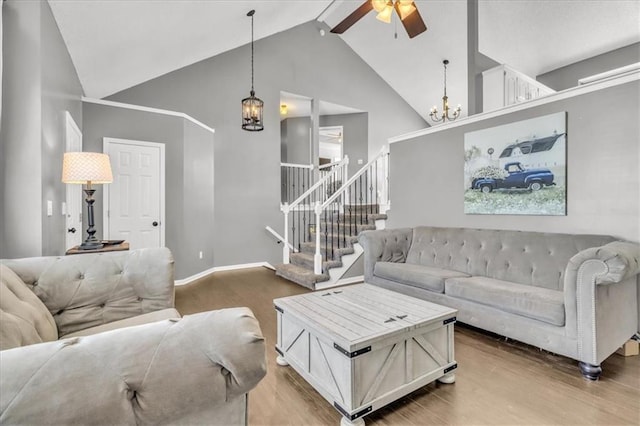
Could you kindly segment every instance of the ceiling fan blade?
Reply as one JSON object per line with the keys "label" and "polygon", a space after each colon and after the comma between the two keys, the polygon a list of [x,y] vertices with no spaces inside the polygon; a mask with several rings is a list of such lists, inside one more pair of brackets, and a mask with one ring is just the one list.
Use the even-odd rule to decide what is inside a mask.
{"label": "ceiling fan blade", "polygon": [[[424,22],[418,10],[416,10],[407,16],[401,21],[405,29],[408,34],[409,38],[413,38],[418,35],[427,30],[426,24]],[[399,17],[400,13],[398,9],[400,3],[396,2],[395,7]]]}
{"label": "ceiling fan blade", "polygon": [[342,21],[330,30],[331,33],[342,34],[373,9],[372,1],[368,0],[359,7]]}

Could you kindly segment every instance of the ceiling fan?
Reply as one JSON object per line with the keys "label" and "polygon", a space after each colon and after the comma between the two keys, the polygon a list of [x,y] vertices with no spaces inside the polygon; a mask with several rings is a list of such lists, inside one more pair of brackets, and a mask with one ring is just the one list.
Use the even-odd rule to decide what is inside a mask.
{"label": "ceiling fan", "polygon": [[427,30],[425,23],[419,13],[413,0],[367,0],[359,7],[331,30],[331,33],[342,34],[373,9],[378,13],[376,18],[390,24],[394,8],[397,13],[409,37],[412,38]]}

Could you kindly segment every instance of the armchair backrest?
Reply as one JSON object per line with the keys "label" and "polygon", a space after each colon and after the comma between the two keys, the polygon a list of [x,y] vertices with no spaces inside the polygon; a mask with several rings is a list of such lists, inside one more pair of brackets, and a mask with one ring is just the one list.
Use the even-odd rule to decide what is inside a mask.
{"label": "armchair backrest", "polygon": [[57,328],[53,317],[42,302],[11,269],[0,263],[0,350],[8,349],[43,342],[57,340],[58,336]]}
{"label": "armchair backrest", "polygon": [[154,311],[174,307],[174,262],[170,251],[166,248],[150,248],[130,251],[126,251],[53,257],[42,257],[7,260],[1,261],[22,279],[42,301],[52,314],[58,328],[59,337],[80,330]]}

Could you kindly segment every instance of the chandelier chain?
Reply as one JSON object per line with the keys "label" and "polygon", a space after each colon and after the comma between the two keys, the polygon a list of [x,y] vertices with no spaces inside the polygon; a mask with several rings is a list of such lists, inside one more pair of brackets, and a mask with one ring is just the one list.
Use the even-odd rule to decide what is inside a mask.
{"label": "chandelier chain", "polygon": [[446,61],[444,64],[444,96],[447,96],[446,91],[446,87],[447,69],[447,63],[445,63],[449,61]]}
{"label": "chandelier chain", "polygon": [[254,18],[252,13],[251,18],[251,91],[253,95],[254,89]]}

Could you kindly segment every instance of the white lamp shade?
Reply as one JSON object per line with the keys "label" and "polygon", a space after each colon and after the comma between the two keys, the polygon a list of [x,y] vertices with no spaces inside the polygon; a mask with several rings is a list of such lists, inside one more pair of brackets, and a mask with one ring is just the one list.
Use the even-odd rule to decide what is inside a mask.
{"label": "white lamp shade", "polygon": [[73,184],[85,184],[90,181],[93,184],[102,184],[111,183],[113,179],[110,163],[109,156],[103,153],[87,152],[68,152],[64,154],[63,163],[62,182]]}

